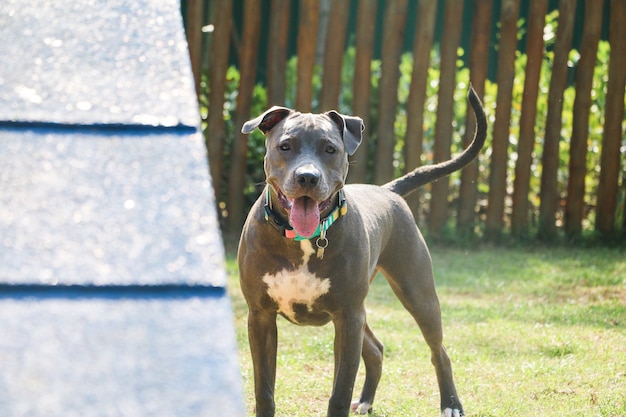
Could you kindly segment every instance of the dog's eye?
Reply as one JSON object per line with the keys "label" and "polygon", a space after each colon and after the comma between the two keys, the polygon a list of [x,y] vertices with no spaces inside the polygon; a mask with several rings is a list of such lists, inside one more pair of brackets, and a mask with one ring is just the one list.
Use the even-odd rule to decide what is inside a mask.
{"label": "dog's eye", "polygon": [[335,154],[336,152],[336,148],[330,145],[328,145],[325,150],[327,154]]}
{"label": "dog's eye", "polygon": [[289,143],[287,142],[283,142],[279,144],[278,148],[282,151],[289,151],[291,148]]}

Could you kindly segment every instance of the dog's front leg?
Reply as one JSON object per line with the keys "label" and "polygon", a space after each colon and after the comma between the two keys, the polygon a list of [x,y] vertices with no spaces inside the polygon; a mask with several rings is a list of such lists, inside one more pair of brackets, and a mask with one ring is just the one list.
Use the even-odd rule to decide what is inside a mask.
{"label": "dog's front leg", "polygon": [[256,407],[256,417],[274,417],[275,413],[274,391],[275,387],[277,349],[277,340],[276,313],[261,312],[257,311],[250,311],[248,317],[248,335],[253,365]]}
{"label": "dog's front leg", "polygon": [[364,334],[365,318],[365,311],[363,309],[356,314],[352,315],[348,313],[334,319],[335,334],[334,345],[335,369],[333,389],[328,408],[328,417],[345,417],[349,415],[352,396],[355,380],[359,365]]}

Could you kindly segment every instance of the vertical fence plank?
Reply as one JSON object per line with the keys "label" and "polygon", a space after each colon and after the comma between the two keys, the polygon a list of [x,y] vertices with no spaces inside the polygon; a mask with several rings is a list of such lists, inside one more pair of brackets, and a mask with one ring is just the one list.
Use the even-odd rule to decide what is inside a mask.
{"label": "vertical fence plank", "polygon": [[244,213],[244,196],[242,192],[245,186],[245,180],[246,170],[241,168],[246,166],[247,148],[247,135],[243,135],[239,130],[246,120],[250,118],[253,91],[256,80],[256,74],[261,16],[261,3],[255,0],[245,0],[244,5],[244,11],[243,30],[240,57],[240,83],[237,98],[237,110],[234,124],[237,130],[234,135],[228,185],[228,220],[227,225],[229,232],[238,232],[243,225]]}
{"label": "vertical fence plank", "polygon": [[213,182],[214,191],[216,196],[216,201],[221,201],[222,178],[225,135],[225,124],[223,112],[225,98],[226,80],[229,58],[230,38],[232,27],[232,11],[233,7],[232,0],[217,0],[214,9],[213,23],[214,27],[210,53],[209,91],[208,96],[209,109],[207,117],[207,128],[205,132],[205,139],[208,152],[210,171]]}
{"label": "vertical fence plank", "polygon": [[188,0],[187,4],[186,23],[186,33],[192,70],[194,77],[196,92],[196,94],[199,98],[201,90],[202,54],[202,29],[204,18],[204,0]]}
{"label": "vertical fence plank", "polygon": [[570,144],[570,152],[566,207],[565,208],[565,231],[569,238],[578,238],[582,232],[582,223],[585,206],[585,178],[587,173],[586,164],[589,130],[589,115],[591,103],[591,93],[598,46],[602,27],[603,0],[585,0],[585,16],[582,39],[580,50],[580,58],[576,74],[576,93],[573,110],[573,117],[572,136]]}
{"label": "vertical fence plank", "polygon": [[286,71],[289,28],[290,10],[291,0],[272,0],[270,12],[269,39],[269,44],[267,60],[267,85],[268,107],[274,105],[285,105],[286,97]]}
{"label": "vertical fence plank", "polygon": [[371,84],[371,64],[373,53],[377,0],[359,0],[355,47],[356,51],[355,62],[355,70],[353,82],[353,94],[352,113],[362,118],[365,126],[361,145],[351,160],[351,167],[348,176],[350,182],[365,183],[368,163],[368,140],[370,129],[369,125]]}
{"label": "vertical fence plank", "polygon": [[[488,72],[489,52],[493,0],[474,0],[474,6],[472,26],[472,34],[470,54],[470,81],[478,96],[483,100],[484,94],[484,87]],[[463,236],[472,236],[475,222],[477,197],[477,188],[479,169],[478,158],[461,171],[457,224],[458,232]],[[468,113],[466,118],[465,131],[463,142],[465,148],[472,142],[476,123],[475,118]]]}
{"label": "vertical fence plank", "polygon": [[[626,4],[623,0],[610,0],[610,32],[609,39],[611,47],[605,111],[605,120],[602,144],[600,177],[598,186],[596,224],[595,228],[604,238],[612,238],[615,232],[615,220],[616,214],[621,154],[620,150],[623,132],[624,98],[626,82]],[[626,236],[626,204],[625,203],[623,232]]]}
{"label": "vertical fence plank", "polygon": [[560,196],[558,189],[557,176],[559,164],[559,144],[561,137],[563,97],[567,81],[567,64],[569,52],[571,48],[576,4],[576,0],[559,0],[559,16],[554,53],[554,58],[548,96],[548,107],[546,119],[546,127],[542,158],[542,168],[540,200],[539,227],[537,237],[543,240],[552,240],[556,235],[556,227],[555,218]]}
{"label": "vertical fence plank", "polygon": [[296,109],[303,112],[308,112],[312,111],[313,90],[312,80],[313,76],[315,63],[319,14],[319,2],[316,0],[302,0],[300,4],[300,12],[297,45],[298,51],[297,74]]}
{"label": "vertical fence plank", "polygon": [[[457,51],[459,46],[462,28],[463,0],[447,0],[445,5],[444,22],[445,30],[443,34],[440,53],[441,57],[437,113],[436,117],[434,151],[434,163],[450,159],[451,155],[451,146],[453,130],[454,108],[454,93],[456,85],[456,77]],[[439,234],[445,224],[448,214],[448,201],[449,179],[444,178],[433,183],[431,189],[431,197],[428,222],[429,230],[433,235]]]}
{"label": "vertical fence plank", "polygon": [[349,15],[350,0],[335,0],[331,2],[330,14],[328,20],[328,27],[325,40],[325,45],[323,71],[324,82],[320,94],[320,111],[325,111],[339,108],[339,99],[341,87],[341,76],[346,35],[346,31]]}
{"label": "vertical fence plank", "polygon": [[394,126],[398,100],[397,93],[400,73],[399,66],[402,50],[402,45],[406,20],[407,0],[388,0],[384,22],[383,47],[381,67],[382,73],[379,86],[379,102],[377,140],[375,163],[375,183],[380,184],[385,183],[393,178],[394,171],[392,162],[395,142]]}
{"label": "vertical fence plank", "polygon": [[[417,28],[414,35],[413,46],[413,67],[409,95],[407,101],[407,129],[405,139],[405,171],[410,171],[418,167],[421,163],[421,157],[423,150],[424,120],[424,111],[431,52],[433,45],[437,6],[437,2],[429,0],[420,0],[417,13]],[[418,216],[420,193],[413,193],[406,199],[417,220]]]}
{"label": "vertical fence plank", "polygon": [[505,209],[505,201],[507,194],[507,176],[508,152],[512,103],[512,94],[515,72],[515,55],[517,47],[517,20],[519,12],[519,0],[503,0],[502,5],[497,80],[498,87],[497,96],[497,104],[493,131],[492,150],[489,180],[489,192],[486,223],[486,234],[490,239],[502,234]]}
{"label": "vertical fence plank", "polygon": [[537,103],[542,60],[544,55],[544,42],[543,38],[546,13],[548,4],[548,0],[532,0],[527,35],[527,46],[526,50],[527,58],[525,73],[524,90],[521,109],[520,126],[514,182],[511,225],[513,235],[523,237],[528,235],[530,180],[533,150],[535,143],[535,128],[537,109]]}
{"label": "vertical fence plank", "polygon": [[437,3],[429,0],[420,0],[417,14],[417,28],[415,32],[413,43],[413,67],[409,95],[407,101],[407,130],[405,140],[405,171],[409,172],[421,165],[421,156],[423,149],[424,118],[423,116],[426,97],[428,74],[430,63],[430,57],[433,44],[437,7]]}

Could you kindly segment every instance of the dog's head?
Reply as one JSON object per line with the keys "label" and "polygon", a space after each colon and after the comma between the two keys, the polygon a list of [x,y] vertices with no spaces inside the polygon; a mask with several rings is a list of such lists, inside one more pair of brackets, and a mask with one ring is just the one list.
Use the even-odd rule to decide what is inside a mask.
{"label": "dog's head", "polygon": [[359,117],[346,116],[334,111],[318,114],[305,114],[283,107],[273,107],[261,115],[245,123],[241,129],[244,134],[250,133],[257,127],[266,135],[266,151],[264,167],[267,181],[284,213],[299,234],[306,237],[312,235],[319,222],[321,216],[333,206],[335,195],[344,185],[348,169],[348,156],[353,154],[362,141],[363,121]]}

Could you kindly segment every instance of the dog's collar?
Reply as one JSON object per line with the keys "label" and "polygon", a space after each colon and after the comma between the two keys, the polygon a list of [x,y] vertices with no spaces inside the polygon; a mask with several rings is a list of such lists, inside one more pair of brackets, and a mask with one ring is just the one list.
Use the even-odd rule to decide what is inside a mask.
{"label": "dog's collar", "polygon": [[[297,240],[295,241],[309,240],[314,238],[319,238],[325,241],[325,236],[326,232],[335,222],[339,217],[344,216],[347,212],[347,204],[344,191],[343,189],[339,190],[338,195],[338,203],[334,210],[325,218],[321,220],[313,235],[309,237],[304,237],[298,234],[288,222],[284,220],[274,212],[272,208],[270,188],[268,184],[265,191],[265,201],[264,208],[266,221],[268,222],[287,238]],[[320,247],[320,243],[318,239],[318,247]]]}

